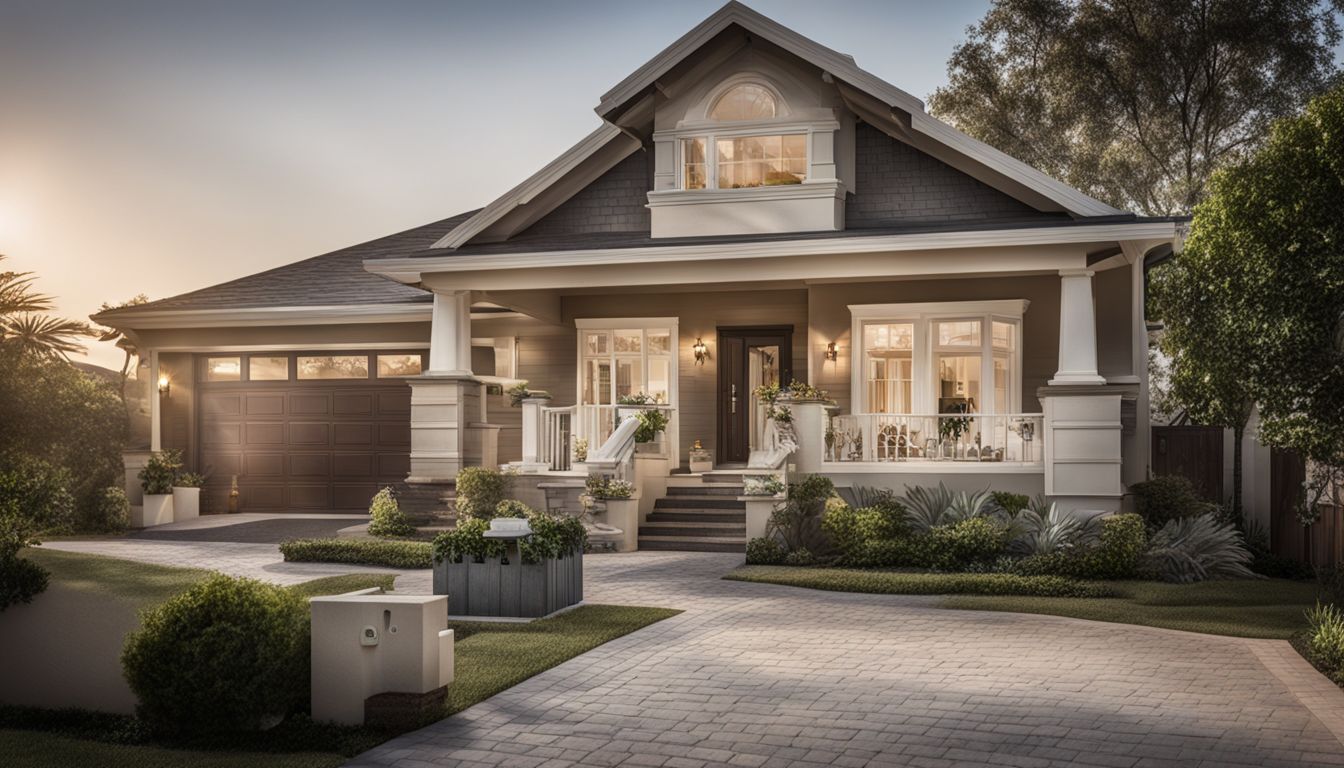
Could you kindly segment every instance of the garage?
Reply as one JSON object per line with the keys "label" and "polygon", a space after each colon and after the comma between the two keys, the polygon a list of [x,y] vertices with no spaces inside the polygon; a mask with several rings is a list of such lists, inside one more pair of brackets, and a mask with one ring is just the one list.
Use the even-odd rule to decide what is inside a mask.
{"label": "garage", "polygon": [[403,378],[420,373],[423,361],[421,352],[269,353],[260,354],[198,355],[195,362],[199,392],[199,465],[208,476],[202,501],[207,511],[226,512],[231,487],[237,479],[240,512],[363,512],[377,489],[404,479],[409,469],[410,433],[410,388]]}

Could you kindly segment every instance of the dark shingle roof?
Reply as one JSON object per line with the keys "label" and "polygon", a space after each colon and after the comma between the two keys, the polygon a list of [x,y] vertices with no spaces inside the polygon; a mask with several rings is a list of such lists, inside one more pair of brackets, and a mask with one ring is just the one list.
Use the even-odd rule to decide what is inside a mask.
{"label": "dark shingle roof", "polygon": [[220,284],[107,314],[107,318],[130,317],[145,311],[248,308],[413,303],[432,300],[430,293],[367,272],[362,265],[365,259],[405,256],[428,248],[449,231],[476,212],[472,211],[429,224]]}

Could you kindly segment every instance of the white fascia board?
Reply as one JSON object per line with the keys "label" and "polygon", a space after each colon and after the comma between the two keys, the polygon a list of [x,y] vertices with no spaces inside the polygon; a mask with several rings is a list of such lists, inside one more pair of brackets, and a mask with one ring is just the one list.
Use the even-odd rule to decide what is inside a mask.
{"label": "white fascia board", "polygon": [[604,124],[536,173],[489,204],[476,214],[460,224],[431,246],[431,248],[457,248],[466,243],[514,209],[529,202],[537,194],[550,186],[590,157],[612,140],[624,134],[612,124]]}
{"label": "white fascia board", "polygon": [[947,124],[924,113],[911,113],[911,124],[913,129],[947,146],[980,164],[1011,179],[1056,202],[1072,214],[1083,216],[1099,216],[1122,215],[1127,212],[1110,206],[1087,195],[996,149],[967,135]]}
{"label": "white fascia board", "polygon": [[894,106],[923,112],[923,104],[920,100],[858,67],[852,57],[821,45],[733,0],[681,37],[603,95],[595,110],[600,116],[604,116],[652,84],[660,77],[728,27],[735,24],[837,76],[886,99]]}
{"label": "white fascia board", "polygon": [[1101,242],[1138,239],[1170,239],[1176,236],[1176,224],[1172,222],[1133,222],[1123,223],[996,230],[949,232],[697,245],[653,246],[593,250],[547,251],[523,253],[365,260],[364,265],[368,271],[406,283],[419,283],[424,274],[494,270],[635,264],[849,254]]}
{"label": "white fascia board", "polygon": [[154,329],[263,326],[272,325],[319,325],[416,322],[430,320],[432,310],[429,303],[421,304],[386,304],[220,309],[195,309],[151,310],[123,315],[93,315],[95,322],[117,328]]}
{"label": "white fascia board", "polygon": [[865,304],[847,305],[852,317],[864,319],[910,317],[929,315],[959,316],[964,315],[984,315],[988,314],[1021,319],[1030,304],[1028,299],[1006,299],[1000,300]]}

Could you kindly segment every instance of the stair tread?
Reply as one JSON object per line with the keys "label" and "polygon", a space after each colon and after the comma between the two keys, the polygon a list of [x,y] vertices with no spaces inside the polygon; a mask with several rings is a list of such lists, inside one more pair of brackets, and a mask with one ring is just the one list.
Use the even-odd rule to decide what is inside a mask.
{"label": "stair tread", "polygon": [[700,522],[662,521],[649,520],[641,524],[639,528],[690,528],[716,530],[727,529],[745,528],[745,522],[711,521]]}

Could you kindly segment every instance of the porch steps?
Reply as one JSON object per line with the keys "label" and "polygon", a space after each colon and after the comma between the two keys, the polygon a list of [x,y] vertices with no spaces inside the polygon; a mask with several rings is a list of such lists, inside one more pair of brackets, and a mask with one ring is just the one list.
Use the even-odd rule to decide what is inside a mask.
{"label": "porch steps", "polygon": [[733,474],[706,474],[702,475],[674,475],[669,477],[667,494],[655,501],[654,508],[639,528],[638,545],[641,550],[722,552],[739,553],[745,551],[745,503],[736,498],[742,494],[741,476]]}

